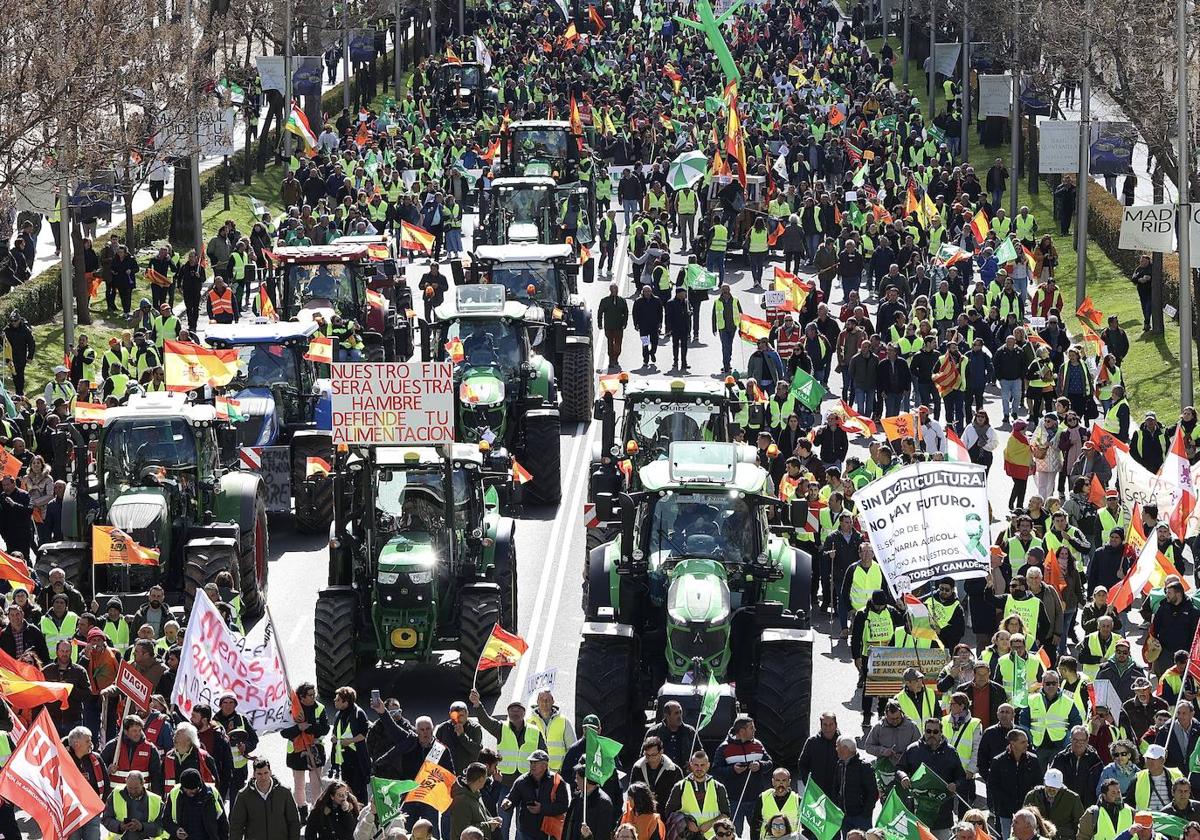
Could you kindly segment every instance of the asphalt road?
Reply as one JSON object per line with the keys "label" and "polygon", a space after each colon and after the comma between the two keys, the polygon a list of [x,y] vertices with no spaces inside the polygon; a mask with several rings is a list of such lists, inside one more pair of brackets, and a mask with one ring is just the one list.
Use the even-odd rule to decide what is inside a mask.
{"label": "asphalt road", "polygon": [[[600,432],[598,424],[564,424],[561,441],[563,470],[562,501],[558,508],[527,509],[516,530],[519,571],[520,633],[531,647],[509,677],[500,696],[485,701],[502,710],[510,699],[521,696],[528,677],[542,671],[557,669],[556,698],[564,713],[573,719],[575,664],[582,619],[580,589],[585,534],[582,515],[592,437]],[[294,534],[286,517],[272,522],[269,602],[285,647],[291,682],[314,679],[313,650],[313,611],[316,595],[327,579],[325,540]],[[814,622],[817,632],[813,660],[813,698],[811,720],[796,723],[816,732],[819,715],[827,710],[837,713],[843,734],[861,735],[859,703],[854,696],[857,674],[850,660],[849,643],[836,638],[834,620],[822,617]],[[385,694],[397,695],[409,719],[429,714],[436,724],[446,718],[450,701],[460,698],[455,681],[456,655],[448,653],[443,665],[377,670],[374,684]],[[688,349],[691,377],[719,377],[720,343],[707,333],[711,308],[703,305],[701,341]],[[749,292],[750,275],[738,266],[726,273],[747,312],[761,315],[760,297]],[[994,509],[1002,519],[1010,484],[1003,474],[999,450],[988,483]],[[640,343],[631,325],[625,338],[622,361],[631,373],[657,373],[640,369]],[[615,276],[627,298],[632,289],[623,241],[618,250]],[[607,277],[580,286],[593,310],[608,289]],[[274,734],[264,739],[261,749],[279,767],[284,755],[283,740]],[[744,369],[750,346],[739,341],[734,354],[734,369]],[[822,407],[827,412],[841,391],[836,371],[829,380],[831,397]],[[998,393],[988,393],[988,406],[994,425],[1000,420]],[[670,346],[659,348],[661,374],[670,366]],[[865,440],[852,441],[851,451],[865,457]],[[602,335],[596,361],[605,365]],[[676,253],[671,275],[684,260]],[[840,304],[841,292],[834,288],[833,304]],[[999,522],[992,524],[992,534],[1004,526]],[[419,275],[413,271],[408,278],[414,285]]]}

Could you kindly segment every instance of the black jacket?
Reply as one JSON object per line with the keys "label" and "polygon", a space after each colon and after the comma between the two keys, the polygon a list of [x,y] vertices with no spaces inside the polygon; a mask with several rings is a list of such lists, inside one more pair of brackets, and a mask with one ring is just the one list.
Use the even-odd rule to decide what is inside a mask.
{"label": "black jacket", "polygon": [[1041,784],[1043,777],[1039,761],[1034,753],[1027,750],[1018,761],[1008,749],[991,759],[987,787],[987,800],[989,809],[999,817],[1010,819],[1014,813],[1022,807],[1025,798],[1031,790]]}
{"label": "black jacket", "polygon": [[592,833],[592,840],[607,840],[615,829],[617,815],[612,801],[603,789],[597,788],[588,794],[585,809],[582,795],[576,793],[569,806],[561,840],[586,840],[580,832],[586,811],[586,822]]}
{"label": "black jacket", "polygon": [[1165,655],[1171,652],[1190,649],[1197,625],[1200,620],[1200,613],[1189,598],[1184,598],[1179,605],[1173,605],[1165,599],[1155,612],[1151,624],[1151,630],[1162,646]]}
{"label": "black jacket", "polygon": [[[923,741],[918,741],[907,748],[897,767],[897,771],[912,776],[920,766],[925,765],[934,772],[947,784],[957,784],[963,781],[966,776],[959,755],[951,745],[944,739],[937,749],[932,749]],[[936,830],[949,828],[953,821],[953,807],[956,801],[952,795],[945,799],[939,815],[931,821],[929,828]]]}
{"label": "black jacket", "polygon": [[[565,815],[569,805],[568,782],[562,776],[548,771],[539,782],[527,772],[517,778],[508,796],[520,831],[527,840],[545,840],[549,836],[541,828],[543,818]],[[529,812],[525,806],[535,802],[541,803],[541,811],[536,814]],[[558,785],[553,783],[557,777]]]}
{"label": "black jacket", "polygon": [[666,330],[674,335],[686,337],[689,333],[691,321],[691,307],[687,299],[680,299],[676,297],[668,301],[665,306],[665,313],[664,318]]}
{"label": "black jacket", "polygon": [[178,840],[178,831],[183,828],[187,834],[187,840],[229,840],[229,825],[225,809],[215,807],[212,790],[206,786],[191,796],[181,792],[176,801],[177,807],[173,807],[169,799],[164,802],[161,822],[170,840]]}
{"label": "black jacket", "polygon": [[1082,801],[1090,801],[1095,795],[1100,773],[1104,765],[1097,751],[1089,745],[1082,756],[1077,756],[1068,748],[1055,755],[1051,762],[1051,767],[1060,770],[1063,774],[1066,786],[1077,794]]}
{"label": "black jacket", "polygon": [[[36,652],[42,662],[49,662],[51,658],[48,652],[45,638],[40,629],[27,621],[24,626],[22,641],[24,648],[21,653],[25,650],[32,649]],[[19,658],[20,654],[16,649],[16,641],[10,624],[0,631],[0,649],[14,658]]]}
{"label": "black jacket", "polygon": [[842,810],[846,816],[870,818],[874,807],[880,798],[874,769],[855,754],[846,762],[838,761],[835,771],[835,785],[829,796]]}
{"label": "black jacket", "polygon": [[836,780],[836,766],[839,760],[836,753],[836,744],[840,731],[831,739],[825,738],[819,733],[808,738],[803,747],[798,764],[799,779],[807,784],[810,779],[814,780],[820,788],[828,794],[833,791]]}
{"label": "black jacket", "polygon": [[629,319],[629,308],[627,302],[619,295],[615,296],[609,295],[602,299],[597,308],[597,326],[606,331],[623,331],[627,324]]}
{"label": "black jacket", "polygon": [[642,296],[635,301],[632,308],[633,324],[640,334],[647,335],[657,333],[663,324],[663,305],[660,299],[652,295],[648,297]]}

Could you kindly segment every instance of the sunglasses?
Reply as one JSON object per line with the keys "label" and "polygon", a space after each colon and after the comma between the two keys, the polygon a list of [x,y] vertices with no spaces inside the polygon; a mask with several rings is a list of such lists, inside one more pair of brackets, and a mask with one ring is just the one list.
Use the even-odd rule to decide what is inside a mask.
{"label": "sunglasses", "polygon": [[715,835],[719,837],[732,837],[734,832],[727,831],[715,831]]}
{"label": "sunglasses", "polygon": [[1114,752],[1113,755],[1114,758],[1127,757],[1131,757],[1131,753],[1123,751],[1121,752]]}
{"label": "sunglasses", "polygon": [[926,729],[924,733],[928,735],[937,734],[941,734],[941,729]]}

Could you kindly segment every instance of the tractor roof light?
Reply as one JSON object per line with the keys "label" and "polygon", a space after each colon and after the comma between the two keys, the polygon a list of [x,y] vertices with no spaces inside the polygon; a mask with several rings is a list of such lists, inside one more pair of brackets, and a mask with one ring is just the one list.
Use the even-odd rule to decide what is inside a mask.
{"label": "tractor roof light", "polygon": [[404,453],[403,459],[407,463],[418,463],[420,460],[420,453],[416,451],[408,451]]}
{"label": "tractor roof light", "polygon": [[478,446],[479,451],[482,453],[487,453],[490,451],[491,447],[488,441],[484,440],[480,440]]}
{"label": "tractor roof light", "polygon": [[622,384],[627,384],[630,379],[630,374],[626,371],[621,371],[618,375],[618,381]]}
{"label": "tractor roof light", "polygon": [[736,379],[732,376],[726,376],[724,380],[724,384],[729,387],[732,387],[736,385]]}
{"label": "tractor roof light", "polygon": [[627,454],[634,455],[638,453],[640,448],[638,444],[635,440],[628,440],[625,445],[625,450]]}
{"label": "tractor roof light", "polygon": [[685,382],[681,379],[673,379],[670,384],[670,389],[673,391],[682,391],[685,387]]}

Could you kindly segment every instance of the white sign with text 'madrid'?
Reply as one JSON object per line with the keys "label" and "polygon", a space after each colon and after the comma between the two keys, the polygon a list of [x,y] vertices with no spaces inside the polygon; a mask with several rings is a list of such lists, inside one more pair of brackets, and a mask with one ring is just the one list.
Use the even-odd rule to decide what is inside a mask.
{"label": "white sign with text 'madrid'", "polygon": [[453,362],[390,363],[386,362],[348,362],[332,364],[331,402],[333,443],[355,445],[429,445],[449,443],[454,441],[454,401]]}

